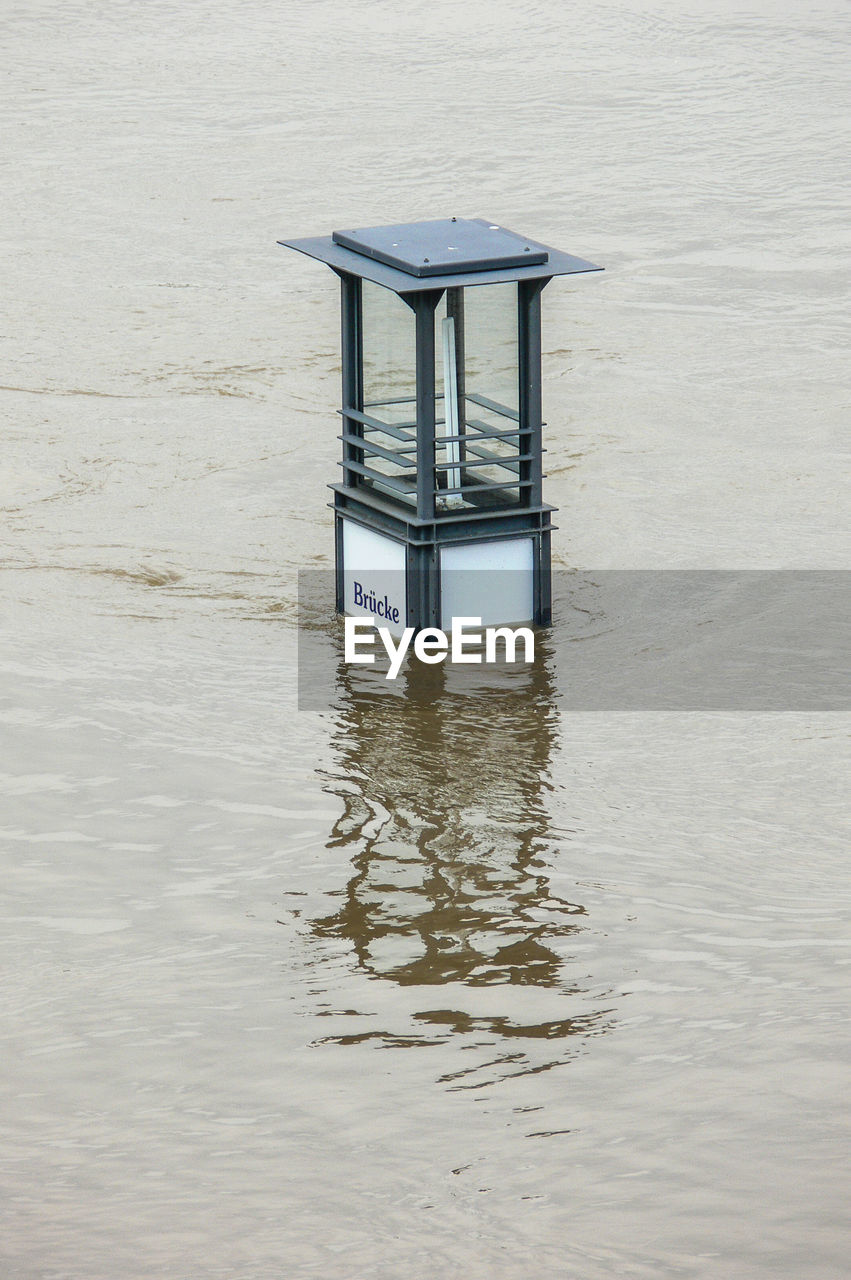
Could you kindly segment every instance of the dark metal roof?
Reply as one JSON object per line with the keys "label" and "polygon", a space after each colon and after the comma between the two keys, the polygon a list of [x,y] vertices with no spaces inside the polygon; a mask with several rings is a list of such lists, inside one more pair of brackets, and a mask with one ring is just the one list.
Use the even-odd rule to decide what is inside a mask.
{"label": "dark metal roof", "polygon": [[[403,294],[433,289],[535,279],[603,270],[599,266],[513,233],[483,219],[453,221],[449,219],[338,233],[326,236],[277,242],[328,264],[332,269],[355,275]],[[415,261],[421,252],[428,262]]]}
{"label": "dark metal roof", "polygon": [[333,231],[332,238],[335,243],[418,277],[430,277],[447,274],[539,264],[547,261],[547,250],[532,245],[510,231],[479,219],[457,219],[453,218],[348,231]]}

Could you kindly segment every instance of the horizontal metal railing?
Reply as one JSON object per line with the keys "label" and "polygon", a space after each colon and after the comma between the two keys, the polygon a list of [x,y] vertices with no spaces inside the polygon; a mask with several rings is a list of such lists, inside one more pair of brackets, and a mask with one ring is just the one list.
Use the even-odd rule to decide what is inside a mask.
{"label": "horizontal metal railing", "polygon": [[416,479],[414,475],[407,483],[399,478],[376,471],[362,464],[351,461],[347,461],[343,464],[349,469],[381,486],[388,486],[395,491],[408,497],[413,493],[414,499],[416,496]]}
{"label": "horizontal metal railing", "polygon": [[[464,397],[465,407],[474,405],[512,424],[508,429],[490,424],[479,417],[467,418],[464,433],[441,436],[440,428],[445,426],[445,418],[436,417],[435,460],[435,498],[439,507],[442,498],[456,497],[469,506],[493,505],[487,497],[513,489],[520,500],[522,492],[532,487],[532,480],[521,478],[521,465],[535,459],[529,448],[532,434],[530,428],[521,428],[519,414],[504,404],[468,391]],[[416,403],[412,397],[398,397],[366,403],[363,411],[347,406],[338,411],[344,419],[344,431],[339,437],[349,454],[339,465],[370,483],[393,494],[409,505],[416,503],[416,417],[394,422],[378,415],[384,407],[409,406],[415,413]],[[508,477],[503,480],[476,475],[476,471],[486,466]],[[514,445],[510,452],[503,453],[483,446],[486,441]],[[441,456],[452,443],[462,446],[462,458]],[[382,462],[399,470],[397,474],[379,468]],[[460,474],[462,483],[450,485],[444,483]]]}
{"label": "horizontal metal railing", "polygon": [[416,448],[416,443],[407,445],[403,448],[396,450],[389,449],[363,437],[344,432],[337,438],[345,443],[367,452],[382,457],[391,462],[396,462],[400,465],[410,466],[410,461],[413,455],[415,460]]}
{"label": "horizontal metal railing", "polygon": [[389,423],[351,408],[345,408],[337,411],[342,417],[348,418],[402,440],[412,440],[416,438],[412,433],[416,428],[416,420],[399,424]]}

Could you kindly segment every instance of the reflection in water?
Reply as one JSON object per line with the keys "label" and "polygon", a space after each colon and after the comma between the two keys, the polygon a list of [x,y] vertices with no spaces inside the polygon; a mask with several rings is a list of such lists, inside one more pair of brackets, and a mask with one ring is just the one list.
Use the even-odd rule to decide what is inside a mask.
{"label": "reflection in water", "polygon": [[417,1006],[408,1005],[407,1033],[377,1028],[372,1014],[367,1031],[323,1037],[343,1044],[372,1039],[385,1045],[440,1043],[454,1035],[486,1037],[483,1043],[513,1042],[501,1059],[538,1072],[567,1056],[566,1047],[532,1067],[529,1041],[548,1042],[605,1029],[604,1011],[587,1009],[590,999],[567,970],[571,938],[584,927],[585,908],[553,893],[548,876],[552,856],[543,797],[557,722],[548,663],[540,635],[534,667],[453,669],[411,662],[392,686],[380,671],[339,665],[336,745],[340,768],[327,785],[346,805],[328,845],[351,848],[352,873],[339,908],[310,922],[313,937],[344,942],[354,953],[360,973],[407,988]]}

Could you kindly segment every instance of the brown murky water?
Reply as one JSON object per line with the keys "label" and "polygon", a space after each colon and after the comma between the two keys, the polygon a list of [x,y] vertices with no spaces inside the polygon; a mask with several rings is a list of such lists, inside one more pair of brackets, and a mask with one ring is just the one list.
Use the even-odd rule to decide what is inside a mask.
{"label": "brown murky water", "polygon": [[4,1099],[0,1108],[0,1271],[27,1280],[113,1280],[116,1276],[280,1278],[720,1276],[824,1280],[845,1274],[847,1255],[847,717],[837,713],[573,712],[565,704],[566,669],[553,650],[534,671],[462,698],[441,669],[411,677],[387,698],[341,667],[327,711],[295,711],[296,571],[329,564],[333,550],[325,484],[336,477],[337,323],[334,277],[274,246],[278,236],[454,213],[489,216],[607,265],[606,276],[550,285],[544,337],[549,499],[560,507],[557,561],[589,568],[845,568],[847,405],[847,107],[851,34],[845,5],[667,5],[244,4],[34,4],[4,8],[1,361],[0,850],[3,902]]}

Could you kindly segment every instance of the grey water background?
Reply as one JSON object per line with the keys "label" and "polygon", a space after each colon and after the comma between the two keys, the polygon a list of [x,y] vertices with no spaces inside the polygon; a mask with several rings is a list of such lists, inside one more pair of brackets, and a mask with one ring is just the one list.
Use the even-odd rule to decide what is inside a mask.
{"label": "grey water background", "polygon": [[335,477],[338,319],[334,276],[275,247],[277,237],[449,214],[486,216],[604,264],[606,275],[551,284],[545,296],[544,380],[549,499],[560,508],[555,557],[564,570],[847,570],[848,116],[851,27],[847,5],[681,0],[671,4],[230,3],[6,3],[2,4],[0,400],[3,415],[0,675],[3,1043],[0,1119],[0,1273],[29,1280],[131,1277],[771,1277],[835,1278],[847,1272],[847,715],[833,709],[574,709],[561,659],[462,699],[439,668],[382,695],[341,665],[328,710],[296,711],[296,573],[329,566],[333,551],[325,485]]}

